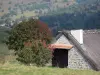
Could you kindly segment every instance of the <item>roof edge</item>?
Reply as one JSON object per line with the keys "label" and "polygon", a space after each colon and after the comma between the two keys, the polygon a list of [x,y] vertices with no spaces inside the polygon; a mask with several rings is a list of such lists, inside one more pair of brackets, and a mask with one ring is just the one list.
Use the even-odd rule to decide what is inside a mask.
{"label": "roof edge", "polygon": [[[73,46],[74,44],[77,49],[88,62],[92,68],[93,69],[97,71],[99,71],[100,69],[93,59],[91,59],[81,46],[80,44],[74,37],[70,32],[71,31],[64,31],[66,30],[62,31],[62,34],[67,38],[73,43]],[[61,35],[61,34],[60,33],[60,35]]]}

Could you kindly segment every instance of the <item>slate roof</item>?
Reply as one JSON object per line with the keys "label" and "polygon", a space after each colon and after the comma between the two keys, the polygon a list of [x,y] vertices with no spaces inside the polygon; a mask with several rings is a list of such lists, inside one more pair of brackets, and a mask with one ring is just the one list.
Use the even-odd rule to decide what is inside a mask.
{"label": "slate roof", "polygon": [[93,30],[89,30],[91,31],[84,31],[83,39],[84,47],[86,48],[86,52],[88,52],[88,56],[91,57],[91,58],[96,64],[97,69],[100,70],[100,32]]}
{"label": "slate roof", "polygon": [[100,32],[96,30],[85,30],[83,34],[83,43],[85,44],[81,45],[80,45],[78,41],[72,36],[74,35],[71,35],[70,31],[65,31],[65,30],[61,32],[56,38],[56,41],[62,34],[66,36],[66,37],[75,47],[82,55],[88,62],[94,70],[98,70],[96,71],[100,70]]}

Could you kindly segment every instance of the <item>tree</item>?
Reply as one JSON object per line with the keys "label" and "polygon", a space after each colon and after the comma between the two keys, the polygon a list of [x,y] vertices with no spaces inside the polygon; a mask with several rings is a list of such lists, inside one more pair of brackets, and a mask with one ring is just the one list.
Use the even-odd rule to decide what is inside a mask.
{"label": "tree", "polygon": [[1,11],[4,12],[4,10]]}
{"label": "tree", "polygon": [[63,0],[64,2],[68,2],[68,0]]}
{"label": "tree", "polygon": [[8,4],[12,4],[12,2],[10,0]]}
{"label": "tree", "polygon": [[48,62],[51,56],[50,49],[49,51],[46,45],[48,45],[50,42],[52,38],[51,36],[51,32],[47,25],[44,23],[38,20],[30,19],[31,20],[26,21],[28,20],[22,22],[17,25],[14,25],[16,26],[12,28],[10,35],[7,42],[6,43],[8,46],[8,48],[15,51],[15,55],[19,55],[18,56],[17,60],[22,62],[26,64],[34,63],[38,65],[43,66]]}
{"label": "tree", "polygon": [[10,12],[11,8],[11,7],[9,7],[8,9]]}
{"label": "tree", "polygon": [[4,20],[0,19],[0,24],[4,24],[5,23]]}

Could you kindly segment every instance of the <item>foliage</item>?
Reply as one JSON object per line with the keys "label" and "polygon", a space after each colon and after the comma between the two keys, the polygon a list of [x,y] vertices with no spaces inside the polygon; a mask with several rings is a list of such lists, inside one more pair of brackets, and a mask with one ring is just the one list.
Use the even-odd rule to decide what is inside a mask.
{"label": "foliage", "polygon": [[[33,62],[39,65],[43,65],[42,66],[48,61],[49,61],[49,57],[48,57],[49,55],[44,56],[49,50],[46,49],[45,45],[50,43],[51,39],[51,33],[47,25],[44,23],[38,20],[30,19],[31,20],[26,21],[28,20],[22,22],[17,25],[14,25],[16,26],[12,28],[10,35],[7,42],[6,43],[8,46],[8,48],[14,50],[16,55],[18,55],[17,61],[18,60],[27,64],[33,63]],[[35,51],[38,50],[42,55],[35,54]],[[36,56],[36,58],[33,57]],[[41,46],[40,44],[41,42]],[[42,52],[43,50],[43,53]],[[43,58],[42,56],[43,55]]]}
{"label": "foliage", "polygon": [[64,2],[68,2],[68,0],[63,0]]}
{"label": "foliage", "polygon": [[34,41],[31,48],[30,47],[26,47],[19,51],[18,54],[19,58],[18,56],[17,60],[22,62],[26,64],[30,64],[29,65],[33,63],[34,63],[38,66],[45,66],[46,62],[47,64],[48,62],[51,58],[51,51],[47,49],[49,48],[45,48],[42,44],[43,43],[39,42],[36,44],[34,44]]}
{"label": "foliage", "polygon": [[4,10],[1,11],[4,12]]}
{"label": "foliage", "polygon": [[12,2],[10,0],[8,4],[12,4]]}
{"label": "foliage", "polygon": [[11,8],[11,7],[9,7],[8,9],[10,12]]}
{"label": "foliage", "polygon": [[17,51],[17,50],[21,50],[24,46],[24,43],[27,42],[32,42],[32,40],[39,40],[44,41],[45,39],[46,43],[46,44],[50,43],[51,38],[51,34],[50,30],[46,24],[38,20],[34,20],[32,19],[28,21],[22,21],[24,22],[20,23],[14,27],[13,28],[11,31],[11,34],[9,38],[7,43],[9,48],[9,49],[13,49]]}
{"label": "foliage", "polygon": [[100,12],[94,13],[86,13],[84,12],[80,13],[76,12],[78,13],[65,14],[67,13],[57,15],[49,16],[44,16],[40,17],[41,20],[45,22],[47,22],[50,27],[54,27],[60,25],[60,28],[65,29],[99,29],[100,27],[100,21],[99,23],[100,17],[99,18]]}

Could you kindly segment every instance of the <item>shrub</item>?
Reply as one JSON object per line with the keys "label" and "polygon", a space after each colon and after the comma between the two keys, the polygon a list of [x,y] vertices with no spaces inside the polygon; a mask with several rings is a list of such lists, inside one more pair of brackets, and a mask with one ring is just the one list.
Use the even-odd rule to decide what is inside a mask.
{"label": "shrub", "polygon": [[40,41],[39,44],[38,42],[36,47],[36,44],[34,44],[30,47],[27,47],[23,48],[19,53],[18,51],[18,56],[17,60],[23,62],[24,64],[28,64],[28,65],[32,64],[36,64],[38,66],[45,66],[46,64],[47,63],[48,63],[51,58],[51,53],[50,49],[49,51],[47,47],[46,49]]}

